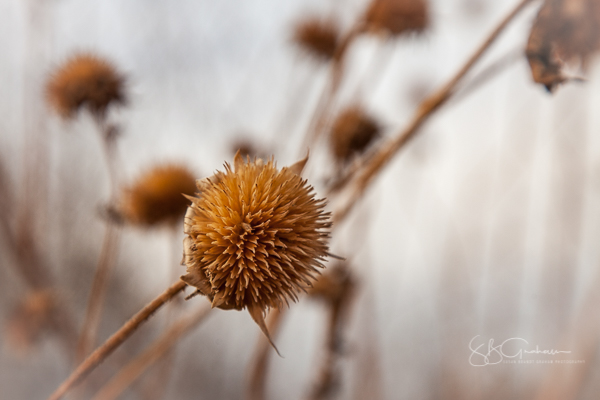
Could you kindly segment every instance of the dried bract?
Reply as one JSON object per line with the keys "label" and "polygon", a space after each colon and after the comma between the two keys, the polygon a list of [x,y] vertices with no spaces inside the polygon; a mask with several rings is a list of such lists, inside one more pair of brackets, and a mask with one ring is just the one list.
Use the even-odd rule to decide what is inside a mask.
{"label": "dried bract", "polygon": [[318,59],[326,61],[333,59],[339,44],[339,33],[337,24],[330,20],[323,20],[316,18],[311,18],[300,21],[295,27],[293,39],[295,43],[311,55]]}
{"label": "dried bract", "polygon": [[584,68],[592,54],[600,50],[600,3],[596,0],[546,0],[542,6],[532,27],[526,52],[534,81],[542,84],[550,91],[568,79],[563,72],[564,63],[579,62]]}
{"label": "dried bract", "polygon": [[55,111],[65,118],[71,118],[84,106],[92,113],[100,116],[104,115],[109,105],[124,104],[126,99],[124,89],[125,78],[107,61],[94,55],[88,54],[79,54],[72,57],[52,74],[46,86],[46,94],[49,103]]}
{"label": "dried bract", "polygon": [[125,189],[121,196],[119,208],[123,218],[130,223],[148,226],[164,223],[176,223],[183,217],[190,202],[185,196],[193,196],[196,190],[196,185],[194,175],[188,168],[180,165],[162,165],[153,168],[141,176],[132,186]]}
{"label": "dried bract", "polygon": [[369,146],[380,134],[380,124],[372,117],[360,106],[350,106],[342,111],[336,118],[333,124],[330,136],[330,146],[334,156],[339,163],[347,163],[353,156],[363,153]]}
{"label": "dried bract", "polygon": [[207,296],[211,301],[213,307],[241,310],[247,308],[253,318],[268,337],[264,320],[266,310],[280,307],[290,299],[295,301],[299,292],[310,288],[328,252],[329,229],[331,225],[329,213],[324,212],[325,199],[316,199],[312,188],[300,175],[307,158],[287,168],[277,169],[273,160],[265,162],[261,159],[244,161],[238,152],[234,160],[234,168],[225,163],[225,172],[218,172],[212,177],[198,181],[198,197],[192,198],[193,203],[188,209],[185,219],[184,262],[187,267],[187,274],[182,277],[185,282],[197,288],[197,293]]}
{"label": "dried bract", "polygon": [[364,19],[366,29],[378,33],[383,33],[395,36],[405,33],[412,32],[420,32],[426,29],[429,23],[429,12],[427,0],[372,0],[365,14]]}

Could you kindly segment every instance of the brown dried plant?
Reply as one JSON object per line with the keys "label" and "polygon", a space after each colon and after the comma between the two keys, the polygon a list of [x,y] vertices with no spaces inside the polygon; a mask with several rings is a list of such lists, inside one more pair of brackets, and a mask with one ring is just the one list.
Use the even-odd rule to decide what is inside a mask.
{"label": "brown dried plant", "polygon": [[184,215],[190,202],[183,195],[192,196],[196,190],[196,182],[193,174],[188,168],[181,165],[169,164],[154,167],[143,174],[129,187],[124,190],[121,197],[119,208],[125,220],[133,224],[150,227],[159,224],[178,222]]}
{"label": "brown dried plant", "polygon": [[280,307],[290,299],[295,301],[299,291],[309,289],[328,252],[329,227],[329,213],[324,212],[325,199],[316,200],[312,187],[299,176],[309,157],[291,166],[278,171],[273,160],[264,163],[262,159],[244,161],[238,152],[234,159],[234,168],[225,163],[225,172],[218,172],[212,177],[198,181],[198,197],[189,198],[193,203],[188,209],[185,219],[184,260],[188,272],[181,280],[197,288],[197,293],[209,297],[213,307],[242,310],[246,308],[268,338],[269,337],[264,321],[264,314],[268,309]]}
{"label": "brown dried plant", "polygon": [[52,74],[46,86],[46,94],[49,103],[56,112],[65,118],[71,118],[83,107],[87,108],[92,114],[102,116],[104,115],[109,105],[125,104],[126,100],[124,89],[125,78],[111,63],[95,55],[83,53],[71,57]]}
{"label": "brown dried plant", "polygon": [[426,0],[372,0],[366,11],[364,16],[365,28],[371,32],[396,36],[406,33],[413,32],[420,32],[426,29],[429,23],[429,8]]}
{"label": "brown dried plant", "polygon": [[362,154],[380,135],[380,124],[360,106],[354,105],[343,109],[334,121],[331,131],[330,138],[330,148],[337,162],[343,164],[348,162],[352,157]]}
{"label": "brown dried plant", "polygon": [[596,0],[546,0],[543,4],[532,27],[527,46],[526,53],[535,82],[543,84],[548,91],[552,91],[560,84],[569,79],[563,72],[564,63],[579,61],[584,68],[591,56],[600,49],[600,3]]}
{"label": "brown dried plant", "polygon": [[335,21],[320,19],[315,17],[311,17],[299,21],[294,28],[293,38],[294,42],[308,54],[314,56],[314,58],[325,61],[329,61],[333,59],[338,48],[340,37],[338,25]]}
{"label": "brown dried plant", "polygon": [[30,292],[22,301],[13,312],[7,323],[7,330],[6,334],[7,342],[11,348],[21,353],[25,353],[33,347],[43,335],[45,331],[51,328],[52,316],[57,303],[54,293],[51,290],[45,289]]}

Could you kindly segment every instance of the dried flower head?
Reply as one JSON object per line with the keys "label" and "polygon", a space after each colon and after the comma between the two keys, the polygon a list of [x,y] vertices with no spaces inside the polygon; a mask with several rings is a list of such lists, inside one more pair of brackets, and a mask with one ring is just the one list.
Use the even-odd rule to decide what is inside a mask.
{"label": "dried flower head", "polygon": [[319,267],[323,267],[322,262],[327,255],[329,234],[328,229],[331,225],[329,213],[324,212],[325,199],[316,200],[312,187],[299,176],[308,158],[286,168],[277,169],[273,159],[265,163],[262,159],[244,161],[238,152],[234,159],[234,168],[225,163],[225,172],[218,172],[212,177],[198,181],[199,197],[194,197],[185,217],[184,262],[187,267],[187,274],[181,277],[185,282],[197,288],[197,293],[209,297],[213,307],[242,310],[246,308],[268,337],[263,315],[267,309],[279,307],[290,299],[296,301],[298,292],[310,288]]}
{"label": "dried flower head", "polygon": [[368,147],[380,134],[380,126],[378,122],[365,111],[362,107],[354,105],[343,110],[335,119],[332,128],[330,136],[330,146],[334,156],[338,162],[343,163],[347,162],[355,155],[360,154],[365,151]]}
{"label": "dried flower head", "polygon": [[190,201],[183,196],[190,196],[194,195],[196,188],[194,175],[184,166],[171,164],[154,167],[142,175],[134,184],[123,191],[120,201],[120,212],[125,220],[134,224],[150,226],[162,223],[175,223],[183,217]]}
{"label": "dried flower head", "polygon": [[368,30],[379,33],[385,33],[394,36],[409,32],[422,32],[428,25],[429,21],[428,8],[428,4],[426,0],[372,0],[364,16],[365,25]]}
{"label": "dried flower head", "polygon": [[92,54],[77,54],[71,58],[53,73],[47,83],[46,92],[49,103],[60,115],[66,118],[71,118],[84,106],[93,114],[102,116],[110,104],[125,104],[124,82],[125,78],[107,61]]}
{"label": "dried flower head", "polygon": [[546,0],[540,10],[531,30],[526,52],[534,81],[543,84],[550,92],[559,84],[569,79],[563,73],[562,69],[565,62],[579,61],[584,68],[591,55],[600,49],[600,3],[596,0]]}
{"label": "dried flower head", "polygon": [[293,39],[295,43],[308,53],[318,59],[326,61],[333,59],[339,43],[339,30],[336,22],[329,20],[323,20],[316,18],[308,18],[300,21],[295,27]]}
{"label": "dried flower head", "polygon": [[47,329],[51,320],[51,314],[56,304],[56,300],[54,294],[48,290],[40,290],[28,294],[13,312],[7,323],[7,330],[6,334],[7,340],[11,347],[21,352],[26,352],[39,340],[45,329]]}

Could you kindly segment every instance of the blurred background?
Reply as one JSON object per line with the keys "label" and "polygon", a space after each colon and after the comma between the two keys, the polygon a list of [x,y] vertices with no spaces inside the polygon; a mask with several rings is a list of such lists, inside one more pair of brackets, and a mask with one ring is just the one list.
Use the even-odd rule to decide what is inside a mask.
{"label": "blurred background", "polygon": [[[568,82],[551,94],[533,80],[524,51],[540,2],[534,2],[520,14],[470,74],[465,87],[430,120],[375,181],[361,201],[333,233],[332,252],[347,258],[356,287],[339,357],[339,382],[332,399],[596,399],[598,391],[599,290],[600,226],[600,78],[600,71],[593,61],[587,65],[584,82]],[[81,327],[107,224],[105,215],[111,188],[95,120],[84,111],[68,121],[56,116],[46,102],[44,90],[51,73],[75,52],[89,52],[107,59],[126,76],[127,106],[110,109],[110,119],[119,125],[118,152],[121,180],[125,186],[154,164],[173,162],[184,164],[200,179],[231,162],[238,147],[249,142],[259,155],[274,156],[279,166],[289,165],[306,154],[305,134],[330,75],[330,66],[310,56],[294,42],[294,28],[301,19],[315,16],[334,20],[346,31],[370,4],[365,0],[138,1],[0,0],[0,204],[8,227],[0,236],[0,399],[45,399],[73,369],[73,357],[51,329],[32,336],[22,332],[23,302],[48,281],[78,331]],[[332,106],[332,113],[357,102],[379,123],[381,144],[398,133],[408,122],[422,100],[447,81],[517,2],[513,0],[430,0],[428,25],[422,32],[388,37],[366,34],[355,39],[345,54],[344,76]],[[166,399],[237,399],[246,397],[251,363],[261,332],[246,312],[214,310],[204,322],[178,342],[162,395]],[[150,228],[123,225],[98,332],[99,344],[186,270],[180,264],[183,226]],[[325,351],[327,313],[323,303],[303,296],[285,315],[275,341],[284,358],[270,352],[265,398],[303,399],[309,397]],[[527,348],[569,350],[571,354],[528,356],[537,360],[585,360],[576,364],[503,364],[473,367],[468,343],[477,335],[478,344],[518,337],[528,341]],[[80,398],[89,398],[128,361],[158,338],[172,318],[161,311],[93,374]],[[310,143],[311,161],[304,175],[322,198],[336,171],[329,147],[326,140]],[[46,275],[21,271],[10,235],[25,220],[28,242],[34,243]],[[152,398],[150,387],[161,368],[158,363],[121,395],[124,399]],[[179,305],[181,312],[195,309],[207,300],[197,297]],[[491,72],[494,76],[479,83],[475,79]]]}

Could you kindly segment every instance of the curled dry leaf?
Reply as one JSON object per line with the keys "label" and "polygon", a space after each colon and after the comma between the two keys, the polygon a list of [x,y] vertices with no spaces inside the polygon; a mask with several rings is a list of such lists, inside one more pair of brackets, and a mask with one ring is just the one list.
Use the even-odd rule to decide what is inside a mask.
{"label": "curled dry leaf", "polygon": [[265,312],[271,308],[279,308],[290,299],[295,301],[299,292],[310,288],[328,253],[330,215],[324,211],[325,199],[316,199],[312,188],[300,174],[309,157],[287,168],[277,169],[273,160],[265,162],[261,159],[244,160],[238,152],[235,157],[233,169],[229,164],[225,164],[225,172],[218,171],[214,176],[198,181],[198,196],[189,198],[192,202],[186,213],[183,263],[187,266],[187,274],[180,279],[196,288],[197,293],[208,297],[215,308],[240,310],[247,308],[252,317],[272,343],[264,322]]}
{"label": "curled dry leaf", "polygon": [[552,92],[557,86],[570,79],[563,71],[564,63],[579,62],[584,69],[592,55],[600,49],[600,2],[596,0],[546,0],[540,9],[532,27],[527,46],[526,53],[534,81],[544,85],[548,91]]}

